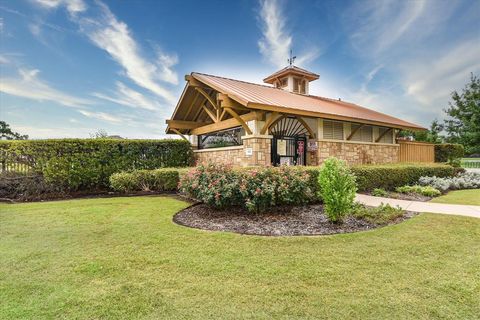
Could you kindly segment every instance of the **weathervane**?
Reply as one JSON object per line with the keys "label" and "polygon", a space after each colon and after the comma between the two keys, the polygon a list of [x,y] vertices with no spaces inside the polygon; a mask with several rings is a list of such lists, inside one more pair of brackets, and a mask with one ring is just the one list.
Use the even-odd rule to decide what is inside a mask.
{"label": "weathervane", "polygon": [[287,60],[290,66],[292,66],[293,65],[296,58],[296,56],[292,56],[293,54],[292,55],[292,50],[290,50],[290,58],[288,59]]}

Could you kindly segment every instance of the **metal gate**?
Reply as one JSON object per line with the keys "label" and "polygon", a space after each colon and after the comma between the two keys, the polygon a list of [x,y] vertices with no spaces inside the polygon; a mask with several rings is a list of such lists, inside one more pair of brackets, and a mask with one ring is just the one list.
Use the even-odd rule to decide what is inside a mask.
{"label": "metal gate", "polygon": [[307,140],[306,135],[309,131],[296,118],[292,118],[285,118],[279,121],[270,129],[270,133],[273,135],[271,151],[272,161],[272,165],[276,166],[281,165],[306,165],[306,148]]}

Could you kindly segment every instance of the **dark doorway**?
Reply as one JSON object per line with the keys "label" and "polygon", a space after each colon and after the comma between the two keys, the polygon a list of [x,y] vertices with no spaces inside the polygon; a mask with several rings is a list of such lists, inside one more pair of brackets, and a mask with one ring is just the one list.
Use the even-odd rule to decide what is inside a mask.
{"label": "dark doorway", "polygon": [[301,122],[294,117],[286,117],[277,122],[269,131],[273,135],[271,151],[271,155],[272,165],[276,166],[281,165],[306,165],[307,136],[308,132]]}

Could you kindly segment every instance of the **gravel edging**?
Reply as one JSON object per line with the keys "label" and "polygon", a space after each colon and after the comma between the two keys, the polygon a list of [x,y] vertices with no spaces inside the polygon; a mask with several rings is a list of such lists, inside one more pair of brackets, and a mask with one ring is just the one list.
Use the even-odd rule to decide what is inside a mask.
{"label": "gravel edging", "polygon": [[249,212],[244,209],[239,207],[229,208],[225,210],[214,210],[204,204],[195,204],[174,215],[173,222],[179,225],[197,229],[213,231],[225,231],[248,235],[275,236],[292,236],[325,235],[348,233],[371,230],[388,225],[396,224],[408,219],[416,215],[416,213],[406,211],[404,215],[387,224],[377,225],[351,216],[347,217],[342,224],[336,224],[329,222],[325,214],[323,214],[323,208],[321,204],[291,207],[282,207],[276,208],[272,211],[258,214]]}

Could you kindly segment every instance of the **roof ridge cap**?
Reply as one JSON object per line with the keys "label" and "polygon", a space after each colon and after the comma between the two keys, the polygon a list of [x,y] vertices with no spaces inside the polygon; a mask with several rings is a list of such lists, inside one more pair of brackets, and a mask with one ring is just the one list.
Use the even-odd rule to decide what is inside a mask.
{"label": "roof ridge cap", "polygon": [[222,76],[220,76],[209,74],[198,72],[192,72],[192,74],[196,74],[213,77],[218,78],[235,81],[249,84],[254,85],[255,85],[272,89],[277,89],[282,90],[282,89],[274,87],[274,86],[262,84],[235,79]]}

